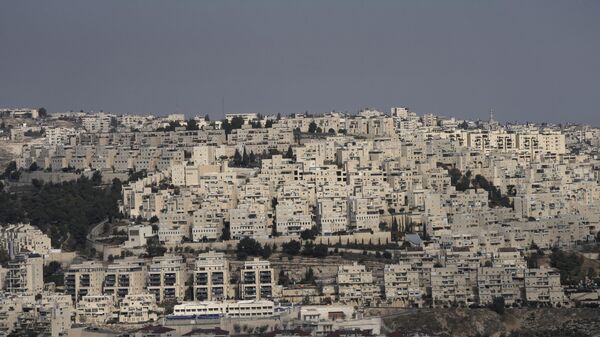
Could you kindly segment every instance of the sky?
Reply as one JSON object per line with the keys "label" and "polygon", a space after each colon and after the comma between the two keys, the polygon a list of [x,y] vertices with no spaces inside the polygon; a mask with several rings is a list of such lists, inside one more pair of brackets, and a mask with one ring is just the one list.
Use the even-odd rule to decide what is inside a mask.
{"label": "sky", "polygon": [[258,112],[262,114],[341,111],[354,112],[368,107],[387,112],[392,106],[407,106],[415,112],[474,119],[487,119],[491,108],[499,121],[539,121],[587,123],[600,126],[600,1],[460,1],[326,1],[227,1],[190,1],[56,0],[50,1],[4,0],[0,3],[0,107],[45,107],[49,112],[76,110],[147,114],[185,113],[189,116],[209,114],[213,119],[222,117],[223,103],[225,112]]}

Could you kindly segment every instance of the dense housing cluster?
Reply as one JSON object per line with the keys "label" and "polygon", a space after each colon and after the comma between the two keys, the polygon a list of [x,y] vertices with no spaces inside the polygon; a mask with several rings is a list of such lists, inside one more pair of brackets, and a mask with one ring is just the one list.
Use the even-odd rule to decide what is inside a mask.
{"label": "dense housing cluster", "polygon": [[[164,117],[77,113],[50,114],[41,125],[12,127],[6,137],[13,142],[23,142],[22,151],[5,175],[8,185],[55,183],[86,176],[109,184],[122,183],[118,205],[120,222],[106,221],[89,228],[87,260],[51,247],[49,234],[27,224],[10,224],[0,229],[0,243],[7,256],[1,279],[6,290],[0,306],[7,332],[24,326],[32,317],[9,310],[11,302],[54,312],[33,319],[42,326],[50,318],[52,337],[64,332],[72,322],[90,325],[137,324],[162,319],[165,326],[218,320],[214,334],[235,330],[234,320],[245,319],[262,322],[272,330],[291,328],[286,336],[308,333],[315,336],[358,329],[372,335],[381,335],[381,319],[362,315],[365,308],[521,306],[569,306],[577,304],[575,289],[586,287],[598,293],[593,272],[581,274],[581,262],[566,266],[564,251],[596,242],[600,225],[600,172],[597,156],[600,132],[590,127],[524,124],[500,124],[491,117],[488,121],[464,121],[427,114],[422,116],[399,106],[386,114],[369,108],[354,115],[335,112],[319,115],[263,116],[255,113],[229,114],[221,122],[199,117],[187,120],[180,113]],[[50,264],[63,266],[62,284],[50,284],[44,277]],[[137,333],[173,334],[169,327],[156,327]],[[36,141],[26,141],[26,132],[40,134]],[[51,121],[72,121],[63,126]]]}

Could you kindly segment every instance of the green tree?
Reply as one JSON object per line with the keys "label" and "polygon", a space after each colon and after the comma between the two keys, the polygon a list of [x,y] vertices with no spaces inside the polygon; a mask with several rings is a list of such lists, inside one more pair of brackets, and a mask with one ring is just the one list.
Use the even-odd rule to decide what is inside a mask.
{"label": "green tree", "polygon": [[261,256],[266,259],[270,257],[272,253],[272,249],[270,245],[266,243],[265,243],[262,249],[262,251]]}
{"label": "green tree", "polygon": [[318,234],[318,229],[314,226],[310,229],[306,229],[301,232],[301,236],[302,240],[314,240]]}
{"label": "green tree", "polygon": [[293,150],[291,145],[290,145],[287,150],[284,156],[284,158],[293,159],[294,155],[293,154]]}
{"label": "green tree", "polygon": [[318,127],[316,123],[314,121],[311,121],[310,125],[309,123],[309,127],[308,132],[310,133],[314,133],[316,132]]}
{"label": "green tree", "polygon": [[239,151],[240,150],[236,149],[235,152],[234,156],[233,161],[234,166],[241,166],[243,161],[242,156]]}
{"label": "green tree", "polygon": [[197,121],[195,119],[191,119],[187,121],[186,130],[191,131],[195,130],[199,130],[199,127]]}
{"label": "green tree", "polygon": [[302,247],[302,246],[301,242],[294,240],[290,241],[282,244],[282,251],[284,254],[291,255],[298,255]]}
{"label": "green tree", "polygon": [[245,260],[249,256],[261,256],[263,253],[263,249],[260,243],[254,239],[249,237],[245,237],[239,241],[236,248],[236,253],[239,260]]}
{"label": "green tree", "polygon": [[499,297],[495,297],[494,296],[493,301],[490,306],[490,309],[494,311],[500,315],[503,315],[505,311],[505,301],[503,297],[501,296]]}
{"label": "green tree", "polygon": [[153,257],[162,256],[166,253],[167,249],[162,245],[160,243],[156,237],[155,237],[147,239],[146,250],[147,254],[149,257]]}
{"label": "green tree", "polygon": [[309,267],[307,271],[306,271],[303,279],[303,283],[308,284],[313,284],[315,281],[315,276],[312,267]]}

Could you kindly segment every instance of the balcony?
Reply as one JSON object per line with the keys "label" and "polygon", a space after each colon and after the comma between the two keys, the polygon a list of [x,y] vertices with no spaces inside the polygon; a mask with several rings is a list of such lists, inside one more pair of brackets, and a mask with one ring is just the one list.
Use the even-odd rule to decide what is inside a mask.
{"label": "balcony", "polygon": [[195,279],[195,284],[198,285],[207,285],[208,283],[208,277],[205,275],[201,275],[203,276],[197,276]]}

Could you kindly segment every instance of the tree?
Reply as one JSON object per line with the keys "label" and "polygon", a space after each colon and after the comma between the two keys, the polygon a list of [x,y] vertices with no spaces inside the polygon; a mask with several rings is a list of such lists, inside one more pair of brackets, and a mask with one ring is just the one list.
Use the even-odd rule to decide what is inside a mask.
{"label": "tree", "polygon": [[283,286],[286,287],[291,283],[289,278],[287,274],[285,273],[283,269],[281,269],[279,273],[278,280],[278,284]]}
{"label": "tree", "polygon": [[100,171],[94,171],[94,172],[92,176],[91,180],[94,186],[100,186],[102,182],[102,176]]}
{"label": "tree", "polygon": [[303,283],[308,284],[313,284],[315,281],[314,271],[313,271],[312,267],[309,267],[307,271],[306,270],[305,275],[303,279]]}
{"label": "tree", "polygon": [[231,119],[231,128],[234,129],[241,129],[245,122],[244,121],[243,117],[239,116],[236,116]]}
{"label": "tree", "polygon": [[328,247],[326,245],[320,244],[319,245],[315,245],[315,246],[313,250],[313,256],[317,258],[323,258],[327,256],[329,251]]}
{"label": "tree", "polygon": [[38,112],[38,114],[40,118],[44,118],[47,117],[47,110],[43,107],[42,107],[37,110]]}
{"label": "tree", "polygon": [[186,130],[190,131],[193,130],[199,130],[199,127],[197,121],[195,119],[191,119],[187,121]]}
{"label": "tree", "polygon": [[11,177],[17,170],[17,166],[15,161],[11,161],[7,166],[4,171],[3,174],[0,175],[0,179],[4,179],[13,178]]}
{"label": "tree", "polygon": [[66,249],[80,249],[84,247],[86,242],[86,237],[91,227],[105,219],[119,216],[118,201],[121,197],[121,187],[115,183],[109,187],[95,186],[90,179],[84,176],[75,181],[71,181],[58,184],[49,183],[40,185],[35,189],[16,195],[0,192],[0,223],[27,221],[41,230],[50,237],[54,247],[62,246]]}
{"label": "tree", "polygon": [[239,260],[245,260],[249,256],[262,256],[263,252],[263,248],[262,248],[261,244],[254,239],[249,237],[245,237],[239,241],[236,248],[236,253]]}
{"label": "tree", "polygon": [[235,152],[233,160],[234,166],[240,166],[242,164],[242,160],[243,160],[241,155],[238,149],[236,149]]}
{"label": "tree", "polygon": [[230,124],[228,119],[223,119],[221,123],[221,129],[223,129],[224,130],[226,135],[229,135],[231,132],[232,128],[231,124]]}
{"label": "tree", "polygon": [[282,251],[284,254],[291,255],[298,255],[302,247],[302,246],[301,242],[294,240],[292,240],[283,244],[282,245]]}
{"label": "tree", "polygon": [[302,252],[302,255],[307,256],[312,256],[314,252],[314,247],[313,243],[309,241],[304,244]]}
{"label": "tree", "polygon": [[261,256],[266,259],[267,259],[271,256],[272,252],[271,246],[269,244],[265,243],[262,249],[262,251]]}
{"label": "tree", "polygon": [[244,148],[242,158],[242,165],[243,167],[247,167],[249,162],[249,157],[247,153],[246,148]]}
{"label": "tree", "polygon": [[391,238],[394,242],[398,241],[399,235],[398,230],[399,232],[399,228],[398,223],[396,217],[393,217],[392,221],[391,230]]}
{"label": "tree", "polygon": [[335,133],[335,129],[331,128],[328,130],[329,135],[330,134],[335,135],[336,131]]}
{"label": "tree", "polygon": [[224,222],[223,231],[221,236],[221,240],[225,240],[223,241],[229,240],[231,239],[230,228],[230,223],[228,222]]}
{"label": "tree", "polygon": [[39,168],[36,162],[34,162],[30,165],[29,170],[30,172],[37,171]]}
{"label": "tree", "polygon": [[306,229],[301,232],[301,236],[302,240],[314,240],[318,234],[318,231],[316,227],[314,226],[310,229]]}
{"label": "tree", "polygon": [[490,306],[490,309],[494,311],[500,315],[503,315],[505,311],[505,301],[503,297],[501,296],[499,297],[495,297],[494,296],[493,301]]}
{"label": "tree", "polygon": [[273,125],[273,121],[269,119],[269,121],[268,119],[265,123],[265,128],[271,128]]}
{"label": "tree", "polygon": [[167,249],[159,243],[158,238],[154,237],[147,240],[146,251],[149,257],[153,257],[162,256],[166,253]]}
{"label": "tree", "polygon": [[566,253],[559,249],[555,249],[550,256],[550,265],[555,268],[559,270],[562,284],[574,284],[581,280],[581,279],[584,274],[581,270],[583,264],[583,260],[578,254],[574,252]]}
{"label": "tree", "polygon": [[450,176],[451,180],[451,184],[452,186],[456,186],[462,176],[462,175],[461,171],[455,168],[451,168],[448,172]]}
{"label": "tree", "polygon": [[293,159],[294,155],[293,154],[293,150],[291,145],[290,144],[284,156],[284,158]]}
{"label": "tree", "polygon": [[309,127],[308,132],[310,133],[314,133],[316,132],[318,127],[316,123],[314,121],[311,121],[310,125],[309,123]]}

